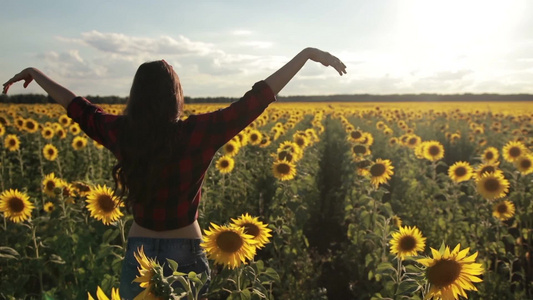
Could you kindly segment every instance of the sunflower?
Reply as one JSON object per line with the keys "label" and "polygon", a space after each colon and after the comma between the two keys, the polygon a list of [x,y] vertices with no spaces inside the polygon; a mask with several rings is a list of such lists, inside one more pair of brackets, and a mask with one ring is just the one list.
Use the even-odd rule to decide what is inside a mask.
{"label": "sunflower", "polygon": [[478,166],[475,171],[474,176],[474,177],[476,180],[480,178],[483,174],[488,173],[492,173],[499,169],[498,168],[499,162],[494,162],[496,163],[485,163]]}
{"label": "sunflower", "polygon": [[275,177],[283,181],[289,180],[293,179],[296,175],[296,168],[295,164],[286,160],[276,160],[273,165],[273,173]]}
{"label": "sunflower", "polygon": [[24,221],[31,217],[31,213],[35,206],[29,201],[29,197],[24,193],[17,190],[10,189],[3,192],[0,196],[0,211],[4,213],[5,217],[16,223]]}
{"label": "sunflower", "polygon": [[65,127],[69,126],[71,124],[72,120],[68,115],[64,114],[60,116],[58,120],[61,125]]}
{"label": "sunflower", "polygon": [[533,162],[532,164],[533,159],[533,155],[531,154],[526,154],[517,158],[516,162],[515,160],[515,165],[522,175],[527,175],[531,173],[533,173]]}
{"label": "sunflower", "polygon": [[259,221],[257,217],[252,217],[247,213],[242,215],[237,219],[232,219],[233,223],[235,226],[244,228],[244,233],[253,236],[253,240],[257,243],[254,245],[258,248],[263,248],[269,241],[269,237],[273,236],[270,234],[271,230],[267,228],[267,225]]}
{"label": "sunflower", "polygon": [[503,200],[493,206],[493,216],[501,220],[501,221],[505,221],[509,219],[514,216],[515,212],[515,207],[513,203],[507,200]]}
{"label": "sunflower", "polygon": [[74,194],[79,195],[77,196],[83,197],[87,196],[91,191],[91,187],[88,185],[82,182],[74,182],[74,183],[70,185],[72,186]]}
{"label": "sunflower", "polygon": [[454,163],[448,170],[448,174],[451,179],[455,182],[457,183],[469,180],[473,175],[473,169],[468,162],[461,161]]}
{"label": "sunflower", "polygon": [[4,126],[4,124],[3,126],[1,122],[0,124],[0,136],[4,136],[5,132],[6,134],[6,130]]}
{"label": "sunflower", "polygon": [[277,150],[278,153],[282,151],[287,151],[291,153],[293,157],[293,161],[297,161],[301,159],[303,156],[303,150],[294,142],[290,141],[286,141],[282,143],[281,143]]}
{"label": "sunflower", "polygon": [[69,126],[69,130],[73,135],[77,135],[78,134],[81,132],[81,128],[80,128],[78,123],[75,123]]}
{"label": "sunflower", "polygon": [[87,146],[87,139],[83,137],[79,136],[78,136],[74,138],[72,142],[72,147],[76,150],[80,150]]}
{"label": "sunflower", "polygon": [[271,143],[271,138],[267,135],[263,135],[263,136],[259,145],[259,146],[263,148],[268,147]]}
{"label": "sunflower", "polygon": [[56,129],[55,134],[56,135],[61,139],[62,139],[66,138],[67,134],[67,132],[62,128],[58,128],[60,129]]}
{"label": "sunflower", "polygon": [[391,219],[392,224],[396,227],[400,229],[402,224],[402,219],[398,216],[394,215]]}
{"label": "sunflower", "polygon": [[505,179],[502,171],[498,170],[492,173],[485,173],[479,178],[477,180],[476,184],[478,193],[482,195],[486,200],[492,200],[501,198],[505,196],[509,189],[509,180]]}
{"label": "sunflower", "polygon": [[481,264],[474,262],[478,254],[477,252],[467,257],[470,247],[460,251],[460,243],[450,252],[450,247],[446,246],[444,250],[438,251],[431,248],[433,258],[427,258],[419,259],[416,261],[427,267],[426,272],[426,277],[431,287],[424,299],[437,298],[435,299],[450,300],[459,299],[459,295],[467,298],[466,290],[478,291],[472,283],[483,281],[478,276],[484,272]]}
{"label": "sunflower", "polygon": [[[110,300],[101,288],[99,285],[97,288],[97,299],[100,300]],[[111,300],[120,300],[119,289],[117,288],[112,287],[111,292]],[[88,300],[94,300],[94,298],[88,292]]]}
{"label": "sunflower", "polygon": [[310,141],[308,137],[303,133],[298,132],[293,135],[293,140],[300,148],[301,149],[305,149],[310,143]]}
{"label": "sunflower", "polygon": [[56,188],[60,189],[64,187],[64,182],[59,178],[55,177],[55,173],[51,173],[47,175],[46,175],[42,182],[42,186],[44,193],[51,197],[55,197],[56,195],[55,190]]}
{"label": "sunflower", "polygon": [[54,203],[49,201],[44,204],[43,208],[45,212],[50,213],[55,209]]}
{"label": "sunflower", "polygon": [[374,140],[374,139],[371,133],[367,132],[364,132],[362,137],[358,142],[362,143],[360,144],[366,144],[364,145],[371,146],[373,144]]}
{"label": "sunflower", "polygon": [[398,144],[398,142],[399,142],[397,137],[391,137],[389,140],[389,145],[393,146]]}
{"label": "sunflower", "polygon": [[93,144],[96,149],[100,150],[104,148],[104,146],[95,140],[93,140]]}
{"label": "sunflower", "polygon": [[406,144],[408,147],[413,149],[421,143],[422,141],[420,137],[416,135],[412,134],[407,138]]}
{"label": "sunflower", "polygon": [[261,140],[263,135],[262,134],[259,130],[253,129],[248,133],[248,139],[250,144],[256,146],[260,144]]}
{"label": "sunflower", "polygon": [[369,168],[372,164],[372,161],[364,159],[356,162],[356,164],[357,174],[358,174],[365,177],[369,176],[370,173]]}
{"label": "sunflower", "polygon": [[204,230],[205,234],[201,245],[206,251],[209,258],[214,260],[216,264],[221,264],[226,266],[231,269],[238,267],[248,259],[253,259],[256,251],[255,242],[252,235],[244,234],[244,228],[233,226],[219,226],[211,222],[211,226],[210,230]]}
{"label": "sunflower", "polygon": [[24,130],[25,130],[29,133],[35,133],[39,128],[39,123],[32,119],[26,119],[24,123]]}
{"label": "sunflower", "polygon": [[118,220],[123,214],[119,209],[125,205],[114,195],[112,190],[104,185],[103,186],[98,185],[90,191],[88,195],[86,200],[88,208],[92,217],[98,220],[101,220],[105,225],[109,225],[109,224]]}
{"label": "sunflower", "polygon": [[216,168],[222,173],[228,173],[232,171],[234,167],[235,163],[233,158],[231,156],[225,155],[224,155],[217,160],[216,164]]}
{"label": "sunflower", "polygon": [[426,238],[422,236],[422,234],[419,229],[415,226],[411,227],[407,226],[399,226],[399,232],[392,233],[392,239],[390,242],[390,250],[392,254],[396,254],[400,259],[404,259],[407,256],[415,256],[419,251],[424,251]]}
{"label": "sunflower", "polygon": [[8,134],[4,140],[4,146],[10,151],[17,151],[20,147],[20,141],[17,136],[13,134]]}
{"label": "sunflower", "polygon": [[224,155],[232,157],[236,155],[239,152],[240,148],[239,143],[234,140],[229,140],[223,147],[223,149]]}
{"label": "sunflower", "polygon": [[140,276],[138,276],[132,281],[139,283],[140,287],[144,288],[144,291],[134,298],[137,299],[158,299],[155,295],[153,291],[154,284],[153,279],[156,274],[155,270],[159,265],[156,260],[152,258],[148,258],[145,254],[143,244],[141,247],[137,249],[137,252],[134,252],[134,256],[138,263],[140,267],[138,269]]}
{"label": "sunflower", "polygon": [[353,145],[351,149],[352,153],[352,158],[357,161],[361,159],[362,157],[370,155],[371,153],[370,148],[363,144],[355,144],[357,145]]}
{"label": "sunflower", "polygon": [[369,174],[371,177],[371,181],[372,185],[376,187],[380,184],[386,183],[391,177],[394,174],[393,170],[395,168],[391,165],[391,161],[387,160],[377,159],[371,166],[369,170]]}
{"label": "sunflower", "polygon": [[41,134],[43,137],[43,138],[48,140],[53,138],[55,131],[52,127],[47,127],[49,126],[42,128]]}
{"label": "sunflower", "polygon": [[510,141],[503,147],[502,152],[504,159],[508,161],[509,162],[515,162],[518,158],[526,153],[527,153],[527,149],[523,143],[515,141]]}
{"label": "sunflower", "polygon": [[43,148],[43,155],[45,158],[46,159],[50,161],[54,161],[58,156],[58,151],[56,147],[54,145],[50,144],[46,144]]}
{"label": "sunflower", "polygon": [[278,160],[285,160],[289,162],[293,162],[295,158],[295,157],[291,151],[287,150],[282,150],[284,151],[280,151],[272,156]]}
{"label": "sunflower", "polygon": [[348,141],[353,142],[359,142],[363,136],[363,131],[356,129],[357,130],[352,130],[348,131]]}
{"label": "sunflower", "polygon": [[436,141],[428,141],[424,143],[423,154],[424,158],[431,161],[436,161],[443,158],[444,156],[444,148],[442,144],[440,142]]}

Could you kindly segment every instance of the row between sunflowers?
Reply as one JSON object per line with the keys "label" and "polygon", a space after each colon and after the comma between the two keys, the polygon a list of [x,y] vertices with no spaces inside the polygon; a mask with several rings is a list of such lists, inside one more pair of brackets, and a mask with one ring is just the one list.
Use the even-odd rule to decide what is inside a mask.
{"label": "row between sunflowers", "polygon": [[[199,220],[205,231],[203,244],[212,265],[210,299],[450,299],[533,299],[533,266],[531,259],[533,240],[533,176],[532,131],[533,103],[516,103],[308,103],[276,103],[220,150],[206,176]],[[1,163],[0,168],[0,208],[3,224],[0,251],[0,296],[9,299],[118,299],[118,282],[127,234],[132,219],[114,193],[110,170],[116,162],[108,150],[89,139],[58,105],[4,105],[0,106]],[[139,250],[136,256],[142,265],[137,281],[145,290],[138,298],[158,299],[195,299],[206,278],[205,274],[182,274],[172,261],[160,265]],[[218,105],[190,104],[183,116],[219,109]],[[107,112],[117,114],[124,108],[119,105],[102,105]],[[163,274],[165,267],[175,271],[169,277]]]}

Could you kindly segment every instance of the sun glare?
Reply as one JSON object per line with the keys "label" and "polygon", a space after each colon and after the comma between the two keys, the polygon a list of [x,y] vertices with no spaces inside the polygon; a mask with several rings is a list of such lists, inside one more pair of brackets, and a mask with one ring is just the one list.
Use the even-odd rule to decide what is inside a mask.
{"label": "sun glare", "polygon": [[478,0],[464,1],[459,0],[437,1],[413,0],[400,3],[397,9],[396,45],[405,57],[410,57],[421,69],[431,68],[437,70],[479,69],[475,61],[482,61],[480,55],[484,58],[497,57],[508,51],[509,43],[512,39],[514,29],[524,14],[523,9],[524,0],[496,1],[482,1]]}

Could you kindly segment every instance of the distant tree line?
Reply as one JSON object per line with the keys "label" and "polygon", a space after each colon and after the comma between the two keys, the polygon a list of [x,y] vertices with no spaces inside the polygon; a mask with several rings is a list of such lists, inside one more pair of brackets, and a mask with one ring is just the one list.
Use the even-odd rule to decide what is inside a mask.
{"label": "distant tree line", "polygon": [[[498,102],[507,101],[533,101],[533,94],[492,94],[486,93],[478,94],[466,93],[464,94],[390,94],[386,95],[364,94],[328,95],[306,96],[279,96],[278,99],[287,102],[438,102],[442,101],[477,102],[485,102],[494,101]],[[0,94],[0,103],[16,103],[20,104],[39,103],[56,103],[48,95],[38,94],[24,94],[8,95]],[[185,103],[230,103],[238,100],[238,98],[226,97],[185,97]],[[127,101],[127,97],[109,96],[89,96],[85,97],[93,103],[102,104],[125,104]]]}

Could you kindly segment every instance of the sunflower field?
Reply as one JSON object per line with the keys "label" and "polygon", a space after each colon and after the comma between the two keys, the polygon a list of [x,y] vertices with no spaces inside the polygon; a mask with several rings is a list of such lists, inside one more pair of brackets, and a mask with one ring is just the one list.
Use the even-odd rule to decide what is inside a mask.
{"label": "sunflower field", "polygon": [[[533,299],[533,104],[528,102],[460,103],[456,102],[406,103],[285,103],[278,101],[270,106],[260,117],[218,151],[205,177],[199,220],[204,232],[203,246],[212,265],[208,299]],[[0,299],[118,299],[120,273],[129,228],[133,219],[115,194],[111,171],[117,160],[110,152],[88,138],[58,104],[0,104],[0,228]],[[159,263],[139,250],[136,256],[141,265],[138,279],[146,299],[198,299],[198,291],[206,282],[206,274],[180,273],[176,262]],[[186,104],[184,116],[216,110],[222,105]],[[125,108],[121,105],[101,105],[110,114],[120,114]]]}

